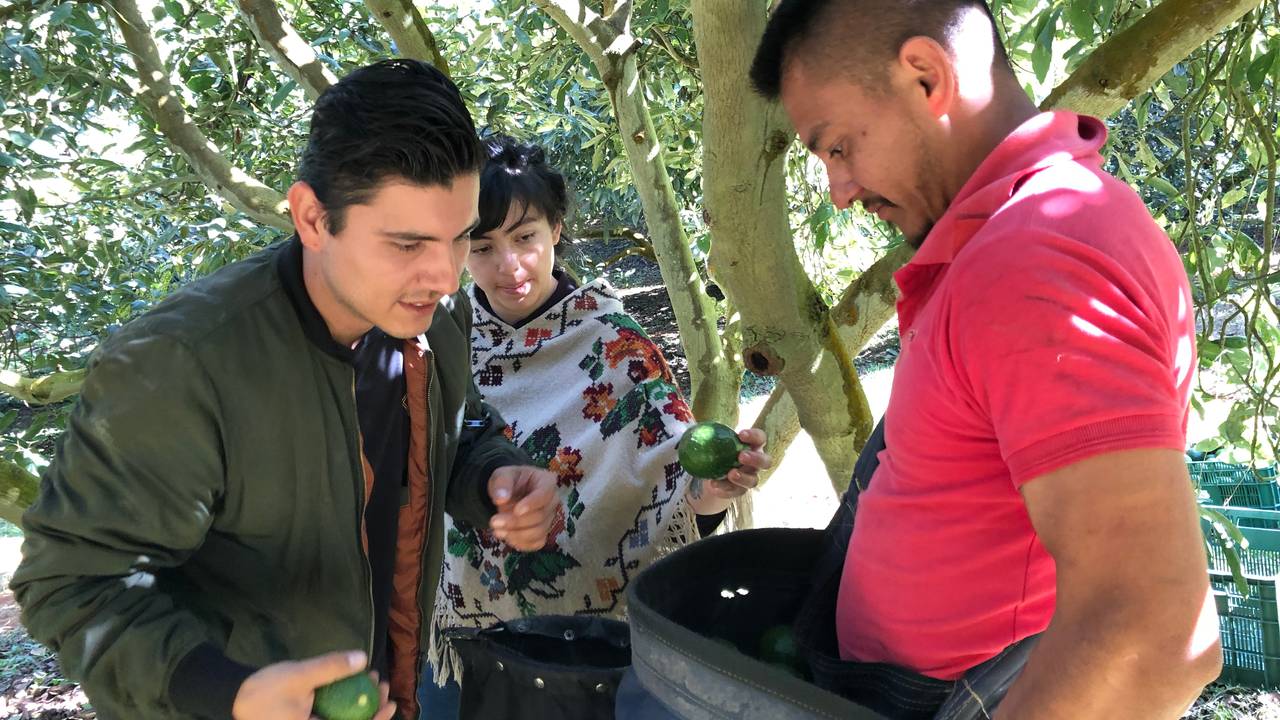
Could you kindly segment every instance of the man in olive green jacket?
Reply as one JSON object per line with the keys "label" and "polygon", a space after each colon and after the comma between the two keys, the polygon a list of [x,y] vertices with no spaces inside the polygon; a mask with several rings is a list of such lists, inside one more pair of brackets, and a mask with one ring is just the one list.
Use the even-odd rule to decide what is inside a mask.
{"label": "man in olive green jacket", "polygon": [[480,401],[471,382],[468,344],[471,310],[456,290],[477,212],[480,151],[474,127],[453,83],[424,63],[397,60],[360,68],[318,100],[297,181],[288,194],[297,236],[187,286],[102,343],[55,459],[43,477],[40,496],[24,517],[24,559],[11,582],[31,635],[56,650],[67,673],[80,681],[101,718],[227,718],[262,720],[309,718],[315,688],[368,667],[387,680],[378,718],[416,718],[416,681],[442,555],[441,518],[444,511],[491,529],[517,550],[540,550],[558,509],[554,476],[537,468],[503,436],[504,423]]}

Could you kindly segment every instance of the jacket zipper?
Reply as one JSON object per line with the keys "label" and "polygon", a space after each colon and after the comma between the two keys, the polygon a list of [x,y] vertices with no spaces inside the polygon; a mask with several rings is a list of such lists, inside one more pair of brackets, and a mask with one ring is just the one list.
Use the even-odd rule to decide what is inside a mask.
{"label": "jacket zipper", "polygon": [[355,375],[353,370],[351,386],[351,392],[357,420],[357,446],[359,455],[357,459],[358,471],[357,476],[360,480],[357,495],[357,504],[358,510],[357,519],[358,535],[357,539],[360,549],[368,594],[369,619],[368,626],[368,642],[366,646],[366,655],[370,664],[375,660],[372,656],[374,647],[376,622],[372,582],[372,569],[366,546],[367,540],[366,515],[366,487],[368,480],[364,472],[364,464],[363,439],[358,427],[358,404]]}

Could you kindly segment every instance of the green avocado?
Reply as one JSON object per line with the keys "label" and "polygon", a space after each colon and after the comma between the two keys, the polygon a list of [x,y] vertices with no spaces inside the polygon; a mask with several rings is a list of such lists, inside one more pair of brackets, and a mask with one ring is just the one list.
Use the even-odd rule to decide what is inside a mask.
{"label": "green avocado", "polygon": [[313,714],[325,720],[370,720],[377,712],[379,705],[379,690],[368,674],[362,672],[317,689],[313,704]]}
{"label": "green avocado", "polygon": [[738,454],[749,447],[738,438],[735,431],[727,426],[716,422],[701,422],[690,427],[686,430],[678,444],[678,459],[681,466],[693,477],[704,479],[716,479],[724,477],[729,471],[739,465]]}

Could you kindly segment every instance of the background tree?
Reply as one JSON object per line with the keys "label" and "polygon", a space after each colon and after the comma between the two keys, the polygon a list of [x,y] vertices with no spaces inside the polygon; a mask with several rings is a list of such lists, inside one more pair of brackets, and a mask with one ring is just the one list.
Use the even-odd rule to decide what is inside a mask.
{"label": "background tree", "polygon": [[[852,360],[893,316],[892,272],[910,256],[891,231],[859,215],[835,212],[825,197],[825,176],[795,142],[779,111],[746,88],[745,69],[766,14],[766,0],[495,1],[416,5],[408,0],[370,0],[362,5],[316,0],[19,2],[0,7],[0,390],[10,397],[0,406],[0,516],[13,520],[34,495],[35,474],[48,460],[88,355],[102,338],[178,286],[285,236],[289,228],[280,193],[291,181],[311,99],[350,68],[397,53],[421,58],[445,68],[458,81],[481,125],[541,142],[574,182],[579,208],[572,224],[580,243],[630,244],[578,269],[586,275],[636,266],[635,256],[656,259],[676,314],[697,414],[735,422],[741,381],[775,377],[778,385],[755,424],[766,428],[777,456],[802,427],[812,435],[834,484],[841,486],[871,421]],[[1275,1],[1010,0],[991,3],[1027,91],[1050,107],[1071,107],[1106,116],[1113,137],[1106,149],[1108,167],[1138,188],[1183,255],[1193,282],[1202,358],[1196,408],[1223,397],[1232,403],[1215,443],[1243,456],[1276,457],[1280,335],[1275,240],[1277,85],[1280,80],[1280,9]]]}

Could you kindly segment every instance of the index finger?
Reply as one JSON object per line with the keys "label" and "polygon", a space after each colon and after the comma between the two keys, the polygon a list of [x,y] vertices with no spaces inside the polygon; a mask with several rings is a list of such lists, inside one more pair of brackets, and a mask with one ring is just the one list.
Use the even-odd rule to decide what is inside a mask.
{"label": "index finger", "polygon": [[767,435],[762,429],[754,428],[746,428],[738,432],[738,436],[739,440],[749,445],[754,449],[758,450],[764,446],[767,442]]}
{"label": "index finger", "polygon": [[536,485],[532,491],[518,502],[514,509],[514,514],[519,515],[529,514],[546,507],[557,498],[556,485],[553,481]]}
{"label": "index finger", "polygon": [[293,678],[311,689],[316,689],[328,684],[348,677],[363,669],[367,661],[365,653],[361,651],[338,651],[296,662],[292,670]]}

